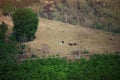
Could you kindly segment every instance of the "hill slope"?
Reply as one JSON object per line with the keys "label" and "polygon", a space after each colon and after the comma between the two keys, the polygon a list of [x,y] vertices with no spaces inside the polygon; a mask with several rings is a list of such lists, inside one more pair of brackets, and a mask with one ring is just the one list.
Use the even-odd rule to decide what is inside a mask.
{"label": "hill slope", "polygon": [[[76,55],[79,54],[86,52],[84,51],[89,51],[90,53],[90,55],[94,53],[114,52],[119,52],[120,50],[120,34],[115,34],[108,32],[106,32],[98,30],[82,27],[78,25],[72,25],[70,24],[57,21],[47,20],[48,19],[39,18],[39,22],[38,29],[36,33],[36,39],[33,41],[25,43],[27,45],[27,49],[26,47],[25,51],[29,57],[30,56],[33,54],[34,54],[40,57],[43,56],[55,55],[59,55],[61,57],[65,57],[65,56],[70,58],[74,58],[75,54],[74,53],[74,57],[72,53],[75,51],[78,51]],[[9,30],[8,34],[10,34],[12,29],[13,24],[12,23],[12,19],[10,17],[6,17],[2,16],[1,15],[0,22],[3,21],[9,25]],[[46,54],[47,53],[49,54]]]}
{"label": "hill slope", "polygon": [[[88,28],[84,28],[80,26],[76,25],[70,25],[70,24],[57,21],[53,21],[41,18],[38,20],[40,20],[38,29],[36,33],[36,39],[34,41],[25,43],[27,46],[28,44],[28,49],[25,50],[29,51],[27,52],[29,55],[29,52],[33,54],[40,56],[47,55],[45,56],[52,55],[58,55],[62,57],[64,56],[68,57],[69,56],[71,57],[72,52],[75,51],[88,51],[91,53],[89,54],[98,53],[103,52],[101,53],[108,52],[116,52],[120,51],[120,35],[102,31],[98,30],[96,30]],[[45,53],[49,53],[50,54],[45,54]],[[31,52],[30,51],[31,49]]]}
{"label": "hill slope", "polygon": [[[44,56],[54,55],[58,55],[62,57],[66,56],[69,57],[73,57],[72,54],[73,51],[89,51],[91,55],[92,54],[95,53],[114,52],[119,52],[120,50],[120,36],[119,34],[115,34],[108,32],[106,32],[98,30],[87,28],[82,27],[78,25],[72,25],[70,24],[57,21],[48,20],[46,19],[40,18],[39,20],[39,24],[38,29],[36,33],[36,39],[33,41],[25,43],[27,45],[27,49],[26,47],[25,51],[29,57],[30,56],[33,54],[38,55],[36,56],[41,56],[46,55]],[[12,23],[12,19],[10,17],[6,17],[2,16],[0,18],[0,22],[3,21],[9,25],[9,30],[8,34],[11,33],[12,28],[13,24]],[[50,54],[45,54],[45,53],[49,53]],[[81,52],[77,52],[80,53],[81,55]]]}

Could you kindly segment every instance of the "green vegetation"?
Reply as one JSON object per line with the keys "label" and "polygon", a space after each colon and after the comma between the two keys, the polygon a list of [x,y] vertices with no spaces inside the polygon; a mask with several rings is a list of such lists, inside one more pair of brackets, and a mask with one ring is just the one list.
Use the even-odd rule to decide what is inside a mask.
{"label": "green vegetation", "polygon": [[13,20],[15,27],[14,25],[13,31],[17,41],[21,42],[30,41],[34,39],[35,37],[35,33],[37,29],[38,23],[38,19],[36,14],[30,9],[18,9],[13,16]]}
{"label": "green vegetation", "polygon": [[100,23],[96,23],[95,28],[99,29],[103,29],[104,26]]}
{"label": "green vegetation", "polygon": [[85,49],[83,51],[84,54],[89,54],[89,51]]}
{"label": "green vegetation", "polygon": [[7,40],[9,41],[6,41],[7,37],[5,35],[7,31],[8,28],[7,23],[6,25],[3,21],[2,24],[0,26],[0,61],[5,62],[11,61],[15,61],[17,58],[17,54],[22,52],[24,48],[24,46],[20,44],[19,44],[15,41],[13,40],[12,35],[10,39]]}
{"label": "green vegetation", "polygon": [[18,48],[17,49],[17,44],[15,43],[9,43],[9,44],[3,41],[0,41],[0,61],[6,62],[9,61],[15,61],[17,58],[16,54],[18,54],[20,52]]}
{"label": "green vegetation", "polygon": [[5,34],[8,29],[7,23],[6,25],[3,21],[1,25],[0,23],[0,40],[3,40],[5,38]]}
{"label": "green vegetation", "polygon": [[70,62],[72,61],[66,61],[65,59],[53,58],[46,58],[48,59],[42,58],[44,59],[29,60],[23,61],[23,62],[19,64],[11,62],[4,64],[1,61],[0,64],[0,80],[119,80],[120,76],[119,77],[120,71],[120,64],[119,66],[120,60],[120,55],[93,55],[90,60],[86,60],[82,58],[82,59],[76,61]]}

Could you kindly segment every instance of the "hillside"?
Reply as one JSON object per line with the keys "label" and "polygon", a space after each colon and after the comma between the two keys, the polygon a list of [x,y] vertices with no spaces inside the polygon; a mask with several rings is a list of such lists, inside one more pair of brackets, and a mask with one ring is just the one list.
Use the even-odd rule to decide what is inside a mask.
{"label": "hillside", "polygon": [[119,6],[120,8],[120,0],[86,0],[13,0],[0,0],[0,7],[1,9],[2,7],[4,15],[7,11],[7,14],[13,14],[15,10],[13,9],[19,8],[28,7],[33,9],[38,15],[39,16],[49,19],[60,21],[72,24],[78,24],[84,27],[94,28],[95,29],[99,29],[107,31],[116,33],[120,33],[120,15],[119,16],[120,11]]}
{"label": "hillside", "polygon": [[[115,52],[119,52],[120,50],[120,35],[111,33],[98,30],[88,28],[84,28],[80,26],[76,25],[72,25],[65,23],[57,21],[53,21],[41,18],[39,20],[39,25],[38,29],[36,33],[36,38],[35,40],[31,42],[27,42],[26,44],[32,49],[33,54],[38,55],[36,56],[41,56],[42,54],[49,55],[58,55],[64,57],[71,57],[73,51],[82,51],[86,50],[90,52],[90,54],[96,53],[100,53],[111,52],[109,53]],[[70,45],[70,43],[76,43],[76,45]],[[47,52],[47,51],[50,53],[46,54],[44,52],[44,51]],[[64,42],[62,45],[61,42],[64,41]]]}
{"label": "hillside", "polygon": [[[28,56],[30,56],[34,54],[40,57],[45,56],[50,56],[57,55],[61,57],[75,58],[76,55],[84,53],[85,51],[89,51],[89,54],[83,55],[85,57],[89,55],[91,55],[95,53],[100,53],[111,52],[109,53],[115,52],[119,52],[120,50],[120,36],[119,34],[115,34],[108,32],[87,28],[82,27],[78,25],[73,25],[66,23],[65,23],[58,21],[54,21],[42,18],[39,18],[39,24],[38,29],[36,33],[36,39],[30,42],[25,43],[23,43],[27,45],[27,49],[26,47],[25,52]],[[9,29],[8,34],[10,34],[12,29],[12,25],[13,25],[11,20],[10,17],[6,17],[2,16],[2,20],[8,24],[9,25]],[[78,51],[77,54],[74,54],[75,51]]]}
{"label": "hillside", "polygon": [[[16,8],[20,8],[27,7],[31,8],[38,14],[39,20],[39,26],[36,35],[36,39],[33,41],[25,43],[27,46],[24,52],[29,56],[33,55],[33,54],[38,56],[40,57],[45,56],[56,55],[62,57],[75,58],[75,56],[79,56],[81,55],[85,56],[89,56],[95,53],[102,53],[111,52],[109,53],[117,52],[115,53],[120,52],[120,34],[113,34],[115,33],[119,33],[120,29],[119,22],[120,18],[119,13],[119,0],[112,1],[106,0],[75,0],[77,1],[71,0],[44,0],[17,0],[11,1],[13,0],[6,1],[8,0],[1,0],[0,7],[2,9],[0,15],[0,23],[3,21],[9,25],[9,29],[7,35],[9,36],[12,31],[13,26],[12,19],[8,16],[2,16],[6,14],[5,13],[13,15],[15,7]],[[88,53],[89,51],[89,54],[85,54]]]}
{"label": "hillside", "polygon": [[120,0],[0,0],[0,80],[119,80],[120,78],[119,73],[120,75],[120,16]]}

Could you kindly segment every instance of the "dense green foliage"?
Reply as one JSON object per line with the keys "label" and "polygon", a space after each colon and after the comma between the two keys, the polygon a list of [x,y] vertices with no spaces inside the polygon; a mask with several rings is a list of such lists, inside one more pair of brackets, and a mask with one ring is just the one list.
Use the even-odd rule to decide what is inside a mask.
{"label": "dense green foliage", "polygon": [[7,61],[12,61],[16,59],[16,57],[17,59],[16,54],[19,53],[19,51],[17,47],[16,43],[9,43],[9,44],[3,41],[0,41],[0,61],[6,62]]}
{"label": "dense green foliage", "polygon": [[15,41],[14,41],[12,36],[10,36],[10,39],[7,39],[7,37],[5,35],[8,29],[7,23],[6,25],[3,21],[2,24],[0,26],[0,61],[5,62],[11,61],[15,61],[17,58],[17,56],[16,55],[21,52],[22,52],[22,48],[20,48],[24,45],[19,44]]}
{"label": "dense green foliage", "polygon": [[14,26],[13,31],[17,41],[21,42],[33,40],[35,37],[35,33],[37,29],[38,23],[38,21],[37,14],[36,14],[30,9],[18,9],[15,13],[14,15],[13,13],[13,18]]}
{"label": "dense green foliage", "polygon": [[95,55],[89,60],[81,59],[76,61],[70,62],[72,61],[66,61],[65,59],[53,58],[44,59],[28,60],[23,62],[19,64],[11,62],[4,64],[1,61],[0,64],[0,80],[119,80],[120,78],[119,73],[120,75],[120,64],[119,66],[120,60],[120,55]]}
{"label": "dense green foliage", "polygon": [[5,34],[8,29],[7,23],[6,25],[3,21],[1,25],[0,23],[0,40],[5,38]]}

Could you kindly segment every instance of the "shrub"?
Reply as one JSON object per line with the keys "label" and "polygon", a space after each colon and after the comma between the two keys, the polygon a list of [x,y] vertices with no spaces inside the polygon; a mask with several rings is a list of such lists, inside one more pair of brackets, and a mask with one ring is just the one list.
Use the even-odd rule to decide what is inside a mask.
{"label": "shrub", "polygon": [[26,8],[22,9],[18,9],[15,13],[14,15],[13,13],[13,19],[14,25],[13,32],[15,36],[17,41],[21,42],[30,41],[34,39],[35,37],[35,33],[37,29],[38,24],[38,20],[36,12],[35,14],[31,9],[27,9]]}
{"label": "shrub", "polygon": [[104,27],[104,25],[100,23],[96,23],[95,28],[98,29],[103,29]]}
{"label": "shrub", "polygon": [[83,52],[84,54],[88,54],[90,52],[88,50],[84,49]]}
{"label": "shrub", "polygon": [[4,39],[5,38],[5,34],[8,29],[7,23],[6,25],[3,21],[1,25],[0,23],[0,39]]}

